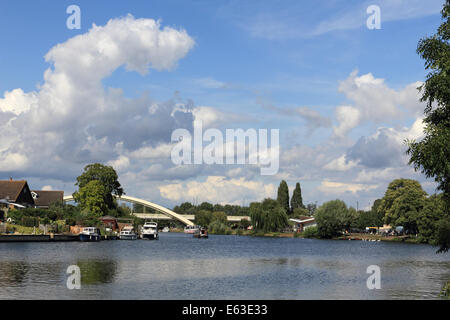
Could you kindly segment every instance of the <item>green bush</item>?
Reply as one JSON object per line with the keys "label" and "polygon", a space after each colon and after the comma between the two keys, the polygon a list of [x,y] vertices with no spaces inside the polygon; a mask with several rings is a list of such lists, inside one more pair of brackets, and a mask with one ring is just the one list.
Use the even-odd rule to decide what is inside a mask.
{"label": "green bush", "polygon": [[20,225],[27,227],[38,227],[39,225],[39,218],[27,216],[24,216],[20,222]]}
{"label": "green bush", "polygon": [[313,226],[304,230],[302,234],[304,238],[319,238],[320,236],[319,231],[317,226]]}
{"label": "green bush", "polygon": [[225,224],[219,221],[212,221],[214,222],[210,223],[208,228],[210,233],[217,234],[226,234],[228,228],[227,227]]}

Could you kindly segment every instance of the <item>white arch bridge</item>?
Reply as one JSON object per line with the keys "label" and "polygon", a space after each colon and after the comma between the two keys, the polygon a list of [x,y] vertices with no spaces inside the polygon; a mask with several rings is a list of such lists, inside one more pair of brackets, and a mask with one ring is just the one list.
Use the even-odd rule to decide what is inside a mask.
{"label": "white arch bridge", "polygon": [[[141,199],[124,195],[121,196],[113,195],[116,199],[145,206],[155,210],[160,214],[135,213],[131,213],[139,218],[147,219],[164,220],[176,219],[184,224],[192,226],[194,225],[195,215],[184,215],[173,212],[173,211],[159,205],[146,200]],[[227,219],[231,222],[239,222],[243,219],[250,220],[250,217],[246,216],[228,216]],[[75,201],[72,195],[64,197],[64,202]]]}

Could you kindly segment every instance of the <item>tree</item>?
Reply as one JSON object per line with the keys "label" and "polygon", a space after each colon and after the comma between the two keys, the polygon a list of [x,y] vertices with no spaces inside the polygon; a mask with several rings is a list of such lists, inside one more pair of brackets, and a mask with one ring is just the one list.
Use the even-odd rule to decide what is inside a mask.
{"label": "tree", "polygon": [[256,230],[260,230],[264,232],[273,232],[278,231],[288,225],[288,220],[286,212],[284,208],[280,205],[278,201],[271,199],[266,199],[261,203],[250,203],[250,215],[253,225]]}
{"label": "tree", "polygon": [[[438,184],[438,189],[443,191],[443,197],[446,209],[442,218],[447,222],[442,225],[450,225],[450,102],[450,24],[449,20],[450,12],[450,1],[446,0],[442,12],[443,23],[439,26],[436,34],[431,37],[421,39],[418,44],[417,52],[421,58],[425,60],[425,69],[430,71],[427,76],[425,83],[419,88],[422,92],[421,101],[426,102],[424,125],[425,123],[424,137],[421,141],[407,140],[408,148],[407,152],[410,156],[409,163],[413,165],[415,170],[419,170],[428,177],[433,177]],[[445,242],[441,244],[441,251],[447,251],[448,247]],[[442,234],[442,239],[449,238],[450,234],[446,236]],[[445,228],[440,228],[441,232],[445,232]]]}
{"label": "tree", "polygon": [[437,244],[438,236],[438,227],[442,224],[442,220],[441,220],[444,215],[445,206],[442,194],[436,195],[436,194],[429,197],[425,200],[424,206],[419,217],[418,218],[417,223],[419,234],[419,238],[422,242],[429,243],[435,245]]}
{"label": "tree", "polygon": [[309,214],[308,210],[305,208],[296,208],[292,211],[291,216],[294,218],[298,218],[302,216],[308,216]]}
{"label": "tree", "polygon": [[283,209],[284,207],[285,212],[288,213],[290,212],[289,201],[289,193],[288,186],[286,182],[287,181],[282,180],[279,186],[277,196],[277,200]]}
{"label": "tree", "polygon": [[348,208],[347,212],[343,212],[343,213],[340,217],[344,230],[350,232],[351,228],[356,226],[359,214],[360,214],[355,208],[351,207],[349,208]]}
{"label": "tree", "polygon": [[303,202],[301,190],[300,183],[296,183],[296,186],[293,192],[291,200],[291,211],[293,211],[298,208],[305,208]]}
{"label": "tree", "polygon": [[371,210],[371,219],[372,219],[371,223],[372,225],[370,226],[382,227],[384,223],[384,213],[381,209],[380,211],[379,209],[382,203],[382,199],[376,199],[373,204]]}
{"label": "tree", "polygon": [[213,211],[224,211],[224,206],[220,204],[215,204],[213,208]]}
{"label": "tree", "polygon": [[205,210],[210,211],[212,212],[214,208],[213,204],[206,202],[202,202],[198,207],[199,210]]}
{"label": "tree", "polygon": [[134,203],[133,204],[133,212],[136,213],[144,213],[144,206],[142,204]]}
{"label": "tree", "polygon": [[317,204],[315,203],[311,203],[306,206],[306,207],[308,211],[308,215],[313,216],[315,213],[317,208]]}
{"label": "tree", "polygon": [[244,229],[247,229],[251,224],[249,220],[242,218],[239,224],[240,227]]}
{"label": "tree", "polygon": [[173,210],[175,212],[181,214],[195,214],[195,207],[192,203],[188,202],[184,202],[179,206],[175,206]]}
{"label": "tree", "polygon": [[446,252],[449,250],[450,246],[450,222],[448,218],[444,219],[441,219],[437,231],[437,242],[440,247],[437,253],[442,252]]}
{"label": "tree", "polygon": [[378,209],[381,204],[382,199],[379,199],[375,200],[370,211],[364,211],[360,210],[356,220],[354,226],[359,229],[364,229],[367,227],[382,227],[383,225],[384,216],[384,212],[378,210]]}
{"label": "tree", "polygon": [[74,193],[74,197],[75,201],[79,203],[82,209],[84,214],[95,217],[100,217],[106,213],[108,209],[105,198],[106,190],[104,186],[99,180],[93,180],[82,186],[78,192]]}
{"label": "tree", "polygon": [[[116,208],[116,204],[114,201],[113,194],[119,196],[125,193],[118,180],[118,176],[115,170],[111,166],[107,166],[97,163],[93,163],[95,164],[90,164],[85,167],[83,172],[77,179],[76,185],[80,190],[87,185],[92,181],[96,181],[102,185],[104,194],[103,195],[104,200],[108,208]],[[76,197],[75,192],[74,197],[76,201]]]}
{"label": "tree", "polygon": [[346,205],[344,201],[338,200],[334,200],[332,201],[328,201],[318,208],[315,214],[315,219],[317,223],[318,231],[320,237],[325,238],[331,238],[340,235],[345,226],[346,217],[348,216],[348,210]]}
{"label": "tree", "polygon": [[228,218],[224,211],[216,211],[212,213],[212,221],[218,221],[224,224],[226,224],[228,222]]}
{"label": "tree", "polygon": [[420,216],[420,212],[423,208],[427,194],[422,188],[418,181],[409,179],[396,179],[390,183],[378,209],[379,212],[385,216],[384,222],[393,226],[402,226],[411,233],[417,233],[418,231],[417,222]]}
{"label": "tree", "polygon": [[195,215],[195,223],[196,225],[205,226],[205,227],[207,226],[211,223],[213,219],[213,215],[211,211],[203,210],[199,210]]}

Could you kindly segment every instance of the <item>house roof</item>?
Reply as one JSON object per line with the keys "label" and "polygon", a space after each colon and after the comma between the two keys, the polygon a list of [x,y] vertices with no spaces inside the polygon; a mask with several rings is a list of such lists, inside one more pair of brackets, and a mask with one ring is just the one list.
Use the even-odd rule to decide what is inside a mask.
{"label": "house roof", "polygon": [[117,218],[112,216],[104,216],[99,219],[101,220],[117,220]]}
{"label": "house roof", "polygon": [[300,219],[292,219],[294,218],[288,219],[291,221],[302,224],[308,224],[313,223],[315,222],[315,218],[313,217],[300,217]]}
{"label": "house roof", "polygon": [[15,202],[19,196],[23,189],[27,184],[27,181],[23,180],[0,180],[0,199],[5,199],[11,202]]}
{"label": "house roof", "polygon": [[31,192],[37,193],[37,197],[33,198],[36,206],[47,207],[51,204],[57,202],[63,202],[64,192],[65,191],[56,191],[32,190]]}

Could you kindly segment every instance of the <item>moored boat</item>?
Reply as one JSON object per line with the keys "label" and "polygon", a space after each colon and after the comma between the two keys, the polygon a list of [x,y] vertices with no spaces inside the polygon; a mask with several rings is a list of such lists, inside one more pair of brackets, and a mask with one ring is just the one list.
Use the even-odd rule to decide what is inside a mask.
{"label": "moored boat", "polygon": [[194,232],[193,236],[196,238],[208,238],[208,232],[206,228],[204,227],[201,228]]}
{"label": "moored boat", "polygon": [[101,239],[100,231],[98,228],[94,227],[85,227],[79,235],[80,241],[87,242],[91,242],[100,241]]}
{"label": "moored boat", "polygon": [[184,233],[190,234],[194,234],[195,232],[199,230],[199,227],[197,226],[186,226],[184,229]]}
{"label": "moored boat", "polygon": [[134,232],[133,227],[125,227],[120,233],[119,235],[119,239],[122,240],[136,240],[137,238],[137,234]]}
{"label": "moored boat", "polygon": [[159,239],[158,230],[158,226],[156,222],[150,222],[146,221],[141,229],[141,235],[140,235],[142,239],[146,239],[157,240]]}

